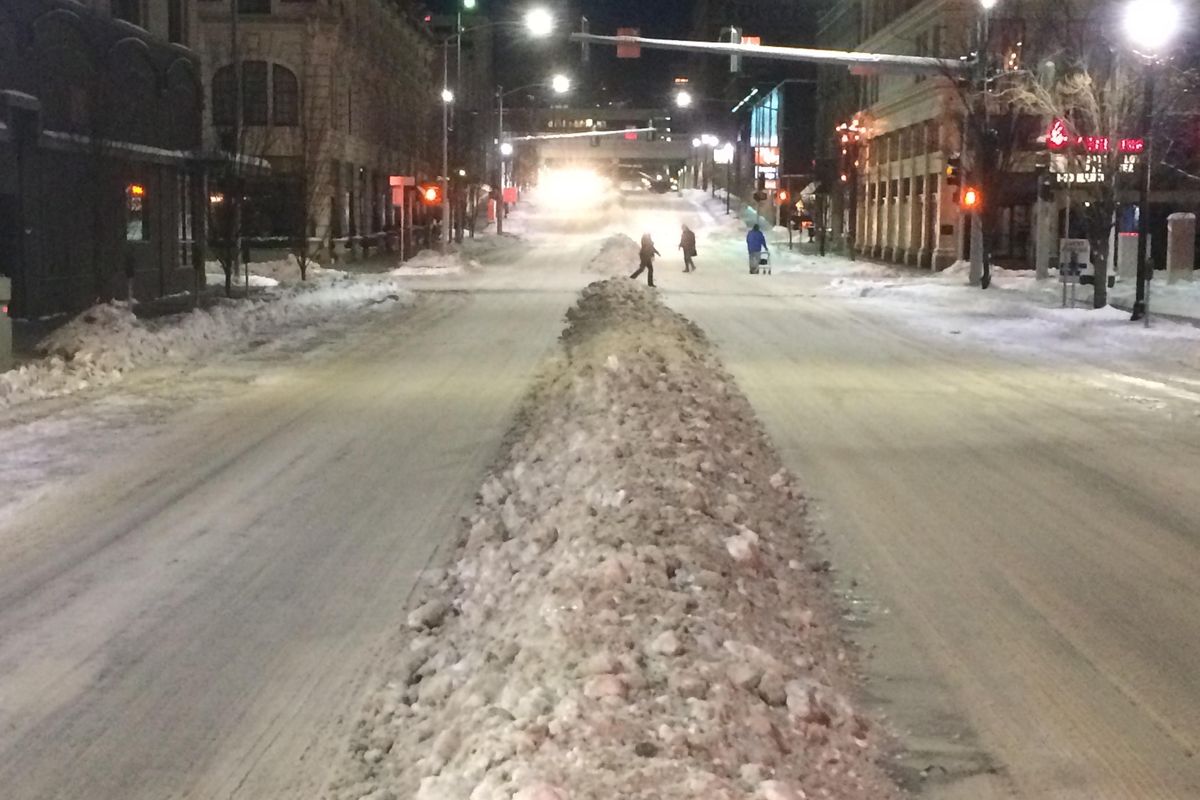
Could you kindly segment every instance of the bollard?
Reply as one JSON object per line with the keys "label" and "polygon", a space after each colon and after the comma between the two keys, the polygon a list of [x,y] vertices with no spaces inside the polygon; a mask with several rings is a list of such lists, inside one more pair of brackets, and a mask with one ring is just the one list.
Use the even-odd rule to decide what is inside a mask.
{"label": "bollard", "polygon": [[1195,261],[1196,215],[1189,212],[1179,212],[1168,216],[1167,262],[1168,280],[1171,284],[1180,280],[1192,281]]}

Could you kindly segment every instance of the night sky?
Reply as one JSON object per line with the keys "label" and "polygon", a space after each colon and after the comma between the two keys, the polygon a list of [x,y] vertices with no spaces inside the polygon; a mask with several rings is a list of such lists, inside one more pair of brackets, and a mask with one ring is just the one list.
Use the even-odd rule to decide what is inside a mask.
{"label": "night sky", "polygon": [[[609,102],[661,106],[669,103],[675,74],[686,74],[687,55],[676,53],[645,51],[639,60],[618,60],[611,48],[592,48],[588,69],[581,64],[580,47],[566,43],[566,34],[579,30],[581,16],[587,15],[592,33],[615,34],[617,27],[637,27],[647,36],[685,38],[690,31],[696,0],[477,0],[481,12],[493,18],[518,18],[527,7],[540,4],[552,10],[559,18],[561,27],[553,42],[500,43],[499,80],[504,86],[534,82],[555,69],[572,75],[578,86],[573,102],[592,104]],[[434,11],[446,13],[456,7],[455,0],[426,0]]]}

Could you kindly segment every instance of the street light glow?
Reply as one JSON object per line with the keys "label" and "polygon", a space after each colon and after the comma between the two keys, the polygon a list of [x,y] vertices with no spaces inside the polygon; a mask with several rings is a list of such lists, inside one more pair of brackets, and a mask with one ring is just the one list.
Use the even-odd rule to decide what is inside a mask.
{"label": "street light glow", "polygon": [[685,90],[681,90],[676,95],[675,102],[677,107],[685,109],[691,107],[693,100],[691,93]]}
{"label": "street light glow", "polygon": [[539,7],[530,10],[526,13],[524,19],[526,28],[530,34],[536,37],[543,37],[548,36],[554,31],[554,17],[547,9]]}
{"label": "street light glow", "polygon": [[454,93],[448,88],[444,88],[441,93],[441,98],[444,104],[451,104],[454,100]]}
{"label": "street light glow", "polygon": [[1151,56],[1161,55],[1181,27],[1181,11],[1175,0],[1129,0],[1125,7],[1123,22],[1126,36],[1132,46],[1140,53]]}
{"label": "street light glow", "polygon": [[699,148],[703,143],[700,138],[693,138],[692,143],[693,148]]}
{"label": "street light glow", "polygon": [[555,74],[551,81],[551,87],[554,92],[558,94],[565,94],[569,92],[572,84],[571,80],[568,76],[561,74]]}
{"label": "street light glow", "polygon": [[503,156],[508,157],[512,155],[514,151],[513,145],[509,142],[503,142],[500,146],[500,151]]}
{"label": "street light glow", "polygon": [[995,8],[998,3],[998,0],[979,0],[980,4],[985,11],[990,11]]}

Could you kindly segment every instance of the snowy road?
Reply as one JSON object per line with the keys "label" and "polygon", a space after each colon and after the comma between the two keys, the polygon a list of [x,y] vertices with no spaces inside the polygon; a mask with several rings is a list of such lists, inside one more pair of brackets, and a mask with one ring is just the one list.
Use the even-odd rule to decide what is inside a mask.
{"label": "snowy road", "polygon": [[[667,280],[669,302],[708,331],[785,458],[823,505],[833,558],[871,609],[862,639],[873,651],[872,688],[902,734],[907,772],[930,796],[977,800],[992,797],[1158,800],[1200,797],[1200,671],[1200,478],[1200,394],[1104,367],[1105,353],[1096,353],[1092,364],[1007,353],[913,330],[882,307],[821,293],[822,278],[799,273],[756,278],[703,261],[686,290]],[[1177,385],[1195,387],[1196,373],[1176,373]]]}
{"label": "snowy road", "polygon": [[[930,797],[980,800],[995,797],[1139,800],[1200,797],[1200,672],[1200,493],[1199,377],[1162,358],[1136,370],[1104,358],[1058,359],[918,326],[883,303],[829,290],[830,276],[799,271],[752,279],[735,244],[714,234],[719,220],[682,199],[641,197],[612,221],[631,237],[652,228],[665,254],[656,277],[668,302],[706,329],[787,461],[821,503],[833,558],[868,610],[860,635],[871,652],[871,688],[901,734],[906,772]],[[554,339],[600,236],[550,220],[530,251],[509,265],[411,280],[424,297],[415,309],[388,311],[319,353],[265,363],[254,381],[167,416],[152,430],[89,464],[0,520],[0,792],[13,800],[316,797],[419,571],[447,541],[512,421],[515,406]],[[670,237],[682,215],[701,230],[700,272],[680,275]]]}
{"label": "snowy road", "polygon": [[42,497],[0,528],[0,793],[10,800],[316,797],[326,785],[326,769],[358,705],[377,653],[402,616],[404,603],[422,567],[449,539],[509,426],[534,371],[561,329],[561,316],[586,278],[575,269],[560,289],[540,290],[548,256],[535,250],[517,263],[473,282],[445,283],[411,311],[398,310],[372,322],[327,352],[264,369],[255,386],[183,411],[141,444],[124,448]]}

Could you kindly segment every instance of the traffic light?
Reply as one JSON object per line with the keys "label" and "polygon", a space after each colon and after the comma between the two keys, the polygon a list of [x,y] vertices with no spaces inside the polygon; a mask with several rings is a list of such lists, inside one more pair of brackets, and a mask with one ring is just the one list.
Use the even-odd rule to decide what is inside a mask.
{"label": "traffic light", "polygon": [[786,205],[790,198],[789,192],[785,189],[780,189],[777,195],[778,201],[781,205]]}
{"label": "traffic light", "polygon": [[432,207],[441,205],[443,201],[443,193],[440,185],[435,183],[422,183],[418,188],[420,201],[423,205]]}
{"label": "traffic light", "polygon": [[961,199],[961,206],[964,211],[971,212],[977,211],[981,208],[983,199],[981,190],[975,187],[969,186],[963,189]]}
{"label": "traffic light", "polygon": [[945,173],[948,186],[958,186],[961,182],[962,159],[958,156],[953,156],[948,159],[945,169]]}

